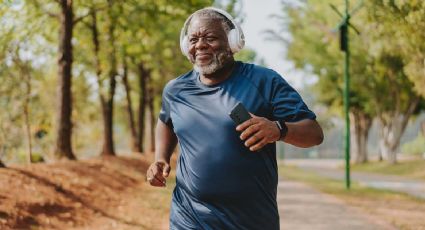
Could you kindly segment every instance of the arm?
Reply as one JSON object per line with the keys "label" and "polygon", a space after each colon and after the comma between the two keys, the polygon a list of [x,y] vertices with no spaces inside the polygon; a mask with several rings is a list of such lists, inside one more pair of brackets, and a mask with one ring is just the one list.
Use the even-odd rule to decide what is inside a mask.
{"label": "arm", "polygon": [[[242,132],[240,138],[245,141],[245,145],[250,148],[251,151],[255,151],[260,149],[267,144],[279,141],[280,131],[274,122],[263,117],[259,117],[251,114],[252,118],[236,127],[236,130]],[[323,132],[319,124],[314,120],[307,119],[296,122],[286,122],[288,129],[287,135],[280,140],[298,147],[306,148],[321,144],[323,140]]]}
{"label": "arm", "polygon": [[321,144],[324,138],[323,132],[321,127],[316,120],[305,119],[297,122],[286,122],[288,129],[287,135],[280,140],[290,144],[295,145],[294,146],[306,148]]}
{"label": "arm", "polygon": [[147,179],[152,186],[164,187],[166,183],[165,177],[168,177],[169,173],[171,169],[170,164],[170,159],[174,149],[177,143],[177,138],[173,130],[168,126],[158,119],[155,135],[155,160],[150,166],[146,174],[147,175]]}

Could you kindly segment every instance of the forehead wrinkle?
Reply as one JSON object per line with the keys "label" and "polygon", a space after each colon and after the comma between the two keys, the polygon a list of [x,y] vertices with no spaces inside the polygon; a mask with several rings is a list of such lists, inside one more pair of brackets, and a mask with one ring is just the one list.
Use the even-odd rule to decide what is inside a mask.
{"label": "forehead wrinkle", "polygon": [[221,34],[226,34],[219,21],[215,19],[208,18],[202,17],[197,17],[192,19],[188,27],[187,34],[190,36],[195,34],[197,35],[201,34],[204,35],[208,33],[214,33],[218,35]]}

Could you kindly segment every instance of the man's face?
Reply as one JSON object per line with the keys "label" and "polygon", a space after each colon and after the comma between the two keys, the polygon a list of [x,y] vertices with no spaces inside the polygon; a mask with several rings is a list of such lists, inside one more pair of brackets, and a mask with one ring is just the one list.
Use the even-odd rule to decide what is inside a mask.
{"label": "man's face", "polygon": [[223,28],[219,20],[217,20],[199,17],[194,17],[188,29],[189,51],[189,58],[195,69],[202,74],[211,74],[222,68],[231,58],[232,54],[228,44],[228,40],[226,31]]}

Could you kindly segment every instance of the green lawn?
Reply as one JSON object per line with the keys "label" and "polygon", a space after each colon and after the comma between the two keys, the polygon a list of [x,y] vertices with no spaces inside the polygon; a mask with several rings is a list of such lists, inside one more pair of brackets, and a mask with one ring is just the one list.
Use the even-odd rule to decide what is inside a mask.
{"label": "green lawn", "polygon": [[292,166],[279,165],[279,175],[285,178],[292,180],[301,181],[305,182],[322,191],[326,193],[337,195],[346,196],[353,196],[375,198],[384,198],[384,200],[386,196],[401,196],[410,197],[406,195],[387,190],[376,189],[363,187],[356,183],[351,182],[351,189],[347,190],[345,187],[345,182],[340,180],[336,180],[323,177],[310,172],[303,171],[302,169]]}
{"label": "green lawn", "polygon": [[352,165],[352,171],[363,172],[378,173],[382,174],[395,175],[402,176],[414,179],[425,180],[425,160],[420,159],[414,160],[402,162],[393,165],[386,162],[371,162],[364,164]]}
{"label": "green lawn", "polygon": [[279,174],[281,178],[303,182],[325,193],[335,196],[349,205],[359,208],[360,211],[365,213],[373,218],[377,218],[393,225],[398,229],[404,230],[419,229],[425,229],[425,221],[423,217],[425,212],[425,200],[423,200],[400,193],[389,191],[363,187],[356,183],[352,183],[351,189],[347,190],[343,181],[334,180],[322,177],[311,172],[307,172],[297,167],[280,165],[279,168]]}

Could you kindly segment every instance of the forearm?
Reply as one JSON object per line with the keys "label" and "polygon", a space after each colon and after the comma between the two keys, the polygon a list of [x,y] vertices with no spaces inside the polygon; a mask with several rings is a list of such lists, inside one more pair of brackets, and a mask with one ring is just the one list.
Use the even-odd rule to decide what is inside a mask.
{"label": "forearm", "polygon": [[311,120],[305,119],[307,120],[303,120],[296,122],[286,122],[288,129],[287,135],[280,140],[290,144],[295,145],[294,146],[306,148],[321,144],[323,140],[323,132],[319,124],[315,120]]}
{"label": "forearm", "polygon": [[175,134],[172,129],[165,124],[160,120],[158,119],[155,136],[155,161],[163,161],[169,164],[171,156],[177,144],[177,138]]}

